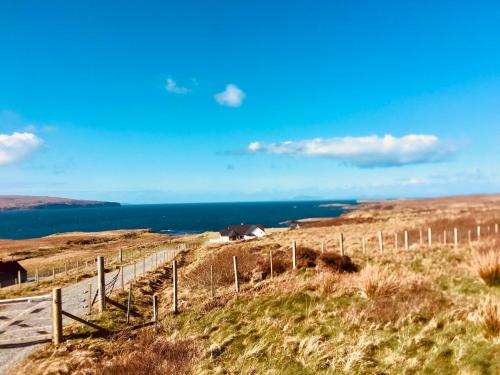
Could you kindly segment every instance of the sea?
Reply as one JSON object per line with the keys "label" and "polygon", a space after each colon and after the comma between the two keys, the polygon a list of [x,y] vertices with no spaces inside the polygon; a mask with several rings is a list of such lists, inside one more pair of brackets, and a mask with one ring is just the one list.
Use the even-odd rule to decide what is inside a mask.
{"label": "sea", "polygon": [[25,239],[41,237],[53,234],[78,231],[85,232],[124,229],[140,229],[147,228],[157,232],[172,235],[201,233],[207,231],[216,231],[229,225],[243,223],[262,224],[266,227],[286,227],[294,220],[306,218],[327,217],[337,217],[345,211],[342,207],[334,206],[326,207],[321,205],[335,203],[355,205],[357,201],[346,200],[342,201],[298,201],[264,202],[214,203],[165,204],[123,205],[119,207],[71,208],[38,209],[30,210],[0,212],[0,239]]}

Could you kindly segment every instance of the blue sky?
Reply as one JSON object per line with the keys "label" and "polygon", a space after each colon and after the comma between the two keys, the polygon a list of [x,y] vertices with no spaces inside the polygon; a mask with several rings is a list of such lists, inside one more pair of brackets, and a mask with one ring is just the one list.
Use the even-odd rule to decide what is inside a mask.
{"label": "blue sky", "polygon": [[263,200],[306,198],[358,198],[424,196],[500,192],[500,6],[497,2],[433,1],[314,2],[298,1],[185,1],[179,2],[3,1],[0,6],[0,194],[50,195],[138,203]]}

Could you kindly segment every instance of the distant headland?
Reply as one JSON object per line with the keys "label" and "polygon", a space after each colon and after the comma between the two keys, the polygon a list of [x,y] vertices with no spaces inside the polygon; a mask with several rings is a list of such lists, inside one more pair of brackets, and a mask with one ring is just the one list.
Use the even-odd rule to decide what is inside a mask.
{"label": "distant headland", "polygon": [[118,207],[122,204],[115,202],[109,202],[85,200],[70,199],[64,198],[40,196],[36,196],[0,195],[0,211],[25,210],[36,209],[73,208],[104,207]]}

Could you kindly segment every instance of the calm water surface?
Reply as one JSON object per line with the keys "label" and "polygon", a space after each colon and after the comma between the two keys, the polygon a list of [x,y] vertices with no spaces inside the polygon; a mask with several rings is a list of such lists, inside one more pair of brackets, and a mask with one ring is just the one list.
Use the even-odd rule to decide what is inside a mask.
{"label": "calm water surface", "polygon": [[286,226],[285,221],[311,217],[336,217],[345,211],[339,207],[318,207],[324,203],[342,203],[355,204],[355,201],[289,201],[285,202],[212,203],[182,204],[126,205],[119,207],[96,208],[52,209],[0,212],[0,238],[9,239],[22,239],[39,237],[57,233],[76,231],[82,231],[86,232],[107,230],[148,228],[167,234],[195,233],[218,230],[232,223],[259,223],[267,227]]}

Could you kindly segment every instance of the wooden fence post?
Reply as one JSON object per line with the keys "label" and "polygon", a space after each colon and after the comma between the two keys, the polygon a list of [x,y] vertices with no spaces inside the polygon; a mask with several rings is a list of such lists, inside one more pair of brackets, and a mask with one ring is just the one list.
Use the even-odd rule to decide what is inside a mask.
{"label": "wooden fence post", "polygon": [[90,282],[88,285],[88,294],[87,298],[88,302],[88,315],[91,316],[92,314],[92,304],[93,300],[92,295],[92,285]]}
{"label": "wooden fence post", "polygon": [[55,267],[52,267],[52,276],[55,281],[56,274],[55,276]]}
{"label": "wooden fence post", "polygon": [[121,288],[123,292],[125,290],[124,275],[124,267],[122,266],[120,266],[121,282]]}
{"label": "wooden fence post", "polygon": [[378,232],[379,246],[379,250],[382,255],[384,251],[384,249],[383,238],[382,233],[381,231]]}
{"label": "wooden fence post", "polygon": [[408,233],[406,230],[404,233],[404,240],[405,246],[405,250],[408,250],[409,248]]}
{"label": "wooden fence post", "polygon": [[419,238],[420,246],[423,246],[423,232],[421,228],[419,231],[419,236],[420,236]]}
{"label": "wooden fence post", "polygon": [[292,241],[292,263],[293,269],[296,269],[296,241]]}
{"label": "wooden fence post", "polygon": [[156,323],[158,320],[158,297],[155,293],[153,296],[153,321]]}
{"label": "wooden fence post", "polygon": [[97,279],[98,283],[99,305],[98,304],[99,309],[99,313],[103,313],[105,310],[105,276],[104,261],[104,257],[102,256],[98,256],[97,259],[97,269],[98,277]]}
{"label": "wooden fence post", "polygon": [[432,230],[429,226],[428,231],[428,246],[431,247],[432,245]]}
{"label": "wooden fence post", "polygon": [[233,256],[234,275],[235,277],[235,289],[238,294],[240,290],[239,280],[238,269],[237,256]]}
{"label": "wooden fence post", "polygon": [[454,244],[455,250],[458,246],[458,231],[456,227],[454,229]]}
{"label": "wooden fence post", "polygon": [[214,290],[213,273],[213,264],[211,264],[210,267],[210,284],[211,294],[211,298],[213,298],[215,297]]}
{"label": "wooden fence post", "polygon": [[121,247],[118,252],[118,259],[117,259],[119,264],[122,264],[123,262],[123,252]]}
{"label": "wooden fence post", "polygon": [[21,272],[22,271],[18,270],[18,280],[19,288],[21,287],[22,281]]}
{"label": "wooden fence post", "polygon": [[39,282],[39,272],[38,267],[35,271],[35,280],[38,285]]}
{"label": "wooden fence post", "polygon": [[172,268],[173,288],[173,310],[174,314],[178,314],[178,304],[177,277],[177,264],[176,260],[173,260],[172,264]]}
{"label": "wooden fence post", "polygon": [[366,255],[366,241],[365,236],[362,236],[362,251],[363,255]]}
{"label": "wooden fence post", "polygon": [[339,236],[339,240],[340,252],[341,256],[344,256],[344,242],[343,233],[340,233]]}
{"label": "wooden fence post", "polygon": [[477,239],[478,243],[480,241],[481,233],[481,228],[479,224],[477,227]]}
{"label": "wooden fence post", "polygon": [[271,249],[269,253],[270,261],[270,278],[273,278],[273,264],[272,251]]}
{"label": "wooden fence post", "polygon": [[131,299],[132,297],[132,283],[130,283],[129,286],[127,304],[126,322],[128,325],[130,321]]}
{"label": "wooden fence post", "polygon": [[62,299],[61,288],[54,288],[52,292],[52,313],[53,335],[53,343],[58,346],[62,341],[63,336],[62,333]]}

